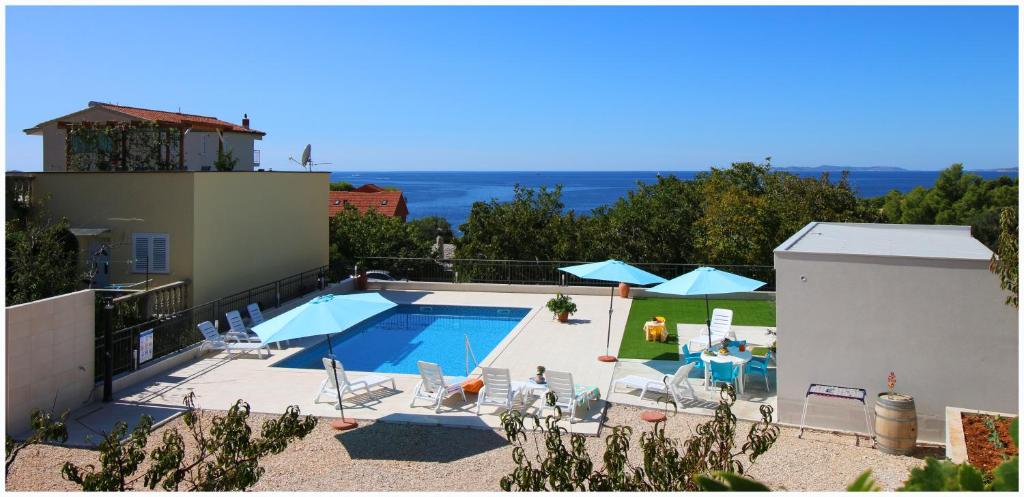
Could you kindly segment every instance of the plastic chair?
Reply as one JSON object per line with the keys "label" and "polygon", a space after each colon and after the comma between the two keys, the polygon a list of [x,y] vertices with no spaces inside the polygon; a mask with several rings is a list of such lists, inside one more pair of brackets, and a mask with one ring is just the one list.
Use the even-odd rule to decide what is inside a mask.
{"label": "plastic chair", "polygon": [[710,364],[711,375],[710,384],[713,386],[720,382],[729,383],[735,387],[739,372],[739,365],[729,361],[711,361]]}
{"label": "plastic chair", "polygon": [[765,378],[766,390],[770,391],[770,388],[768,378],[768,367],[771,357],[771,351],[770,348],[764,357],[754,356],[745,366],[745,377],[751,373],[756,373],[761,375]]}
{"label": "plastic chair", "polygon": [[703,377],[704,365],[704,361],[701,356],[701,352],[690,353],[687,343],[682,346],[683,365],[693,363],[694,365],[694,370],[700,371]]}

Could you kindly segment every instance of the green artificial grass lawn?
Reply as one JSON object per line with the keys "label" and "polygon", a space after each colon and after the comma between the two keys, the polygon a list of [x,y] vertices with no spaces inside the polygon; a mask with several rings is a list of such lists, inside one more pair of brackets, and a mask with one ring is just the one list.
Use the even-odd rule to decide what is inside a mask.
{"label": "green artificial grass lawn", "polygon": [[[700,324],[706,322],[705,304],[703,299],[638,298],[633,300],[624,335],[618,356],[622,358],[640,359],[679,360],[676,323]],[[740,326],[775,326],[775,302],[766,300],[724,300],[710,299],[710,309],[719,308],[733,309],[733,324]],[[654,316],[665,316],[669,336],[666,342],[646,341],[643,330],[643,324]]]}

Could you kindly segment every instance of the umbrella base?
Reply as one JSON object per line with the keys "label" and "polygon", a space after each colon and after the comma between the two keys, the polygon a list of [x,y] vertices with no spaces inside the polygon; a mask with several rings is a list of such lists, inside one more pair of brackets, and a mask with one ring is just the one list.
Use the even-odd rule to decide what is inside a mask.
{"label": "umbrella base", "polygon": [[356,420],[348,418],[342,418],[331,421],[330,426],[334,429],[339,431],[343,431],[353,429],[359,426]]}
{"label": "umbrella base", "polygon": [[656,423],[663,422],[667,420],[667,416],[662,412],[650,410],[646,410],[641,413],[641,419],[647,422]]}
{"label": "umbrella base", "polygon": [[617,362],[617,358],[615,356],[607,355],[600,355],[602,356],[598,356],[597,360],[601,362]]}

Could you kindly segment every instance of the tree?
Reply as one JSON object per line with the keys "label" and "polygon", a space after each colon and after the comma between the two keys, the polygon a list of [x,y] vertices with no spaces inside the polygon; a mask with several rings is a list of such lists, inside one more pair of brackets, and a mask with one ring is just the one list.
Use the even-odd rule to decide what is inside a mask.
{"label": "tree", "polygon": [[[329,226],[330,260],[332,264],[352,264],[362,258],[373,257],[409,257],[413,258],[430,257],[436,234],[424,238],[423,225],[405,223],[399,218],[384,215],[372,209],[362,215],[354,206],[346,205],[343,210],[330,219]],[[378,267],[377,269],[392,269],[387,267]]]}
{"label": "tree", "polygon": [[996,243],[996,249],[990,262],[990,270],[999,275],[1002,289],[1006,290],[1011,294],[1006,297],[1005,304],[1019,308],[1019,236],[1018,213],[1017,208],[1004,208],[1001,213],[999,223],[1000,231]]}
{"label": "tree", "polygon": [[985,180],[976,174],[964,172],[962,164],[954,164],[941,172],[932,188],[918,187],[905,194],[893,191],[886,195],[880,213],[888,223],[970,225],[974,237],[989,247],[995,249],[1000,230],[998,217],[1003,209],[1016,206],[1018,201],[1018,180],[1004,176],[991,180]]}
{"label": "tree", "polygon": [[572,260],[577,253],[576,230],[577,221],[573,211],[563,212],[564,206],[561,200],[561,187],[533,189],[516,184],[514,188],[514,198],[508,202],[499,202],[495,199],[485,202],[475,202],[466,223],[459,227],[463,234],[456,248],[457,257],[473,259],[554,260]]}
{"label": "tree", "polygon": [[6,224],[6,293],[7,305],[13,305],[71,292],[77,289],[79,284],[78,261],[78,241],[69,230],[68,220],[64,219],[54,222],[39,220],[42,214],[31,217],[8,220]]}
{"label": "tree", "polygon": [[[502,478],[499,484],[503,490],[542,491],[586,490],[591,491],[689,491],[703,489],[767,489],[762,485],[744,478],[734,478],[732,473],[742,475],[744,471],[741,456],[752,462],[767,451],[778,438],[780,428],[772,423],[772,407],[761,405],[762,420],[752,425],[742,446],[737,447],[736,434],[737,417],[730,412],[736,396],[730,385],[722,389],[719,404],[710,420],[697,426],[692,437],[684,441],[668,438],[661,423],[655,423],[651,431],[643,433],[640,438],[641,464],[634,464],[629,458],[632,431],[630,427],[612,427],[612,432],[606,439],[603,468],[597,470],[586,449],[584,437],[559,427],[560,410],[555,409],[555,415],[547,417],[543,423],[535,416],[530,416],[544,441],[535,443],[538,452],[532,456],[527,454],[528,433],[523,422],[525,416],[515,409],[502,413],[501,420],[507,439],[512,445],[512,459],[516,466],[510,474]],[[549,392],[546,402],[553,406],[555,399]],[[568,434],[569,446],[564,444]]]}
{"label": "tree", "polygon": [[100,469],[90,466],[83,468],[67,461],[61,470],[64,478],[77,484],[87,491],[122,491],[134,489],[139,480],[151,491],[157,487],[169,491],[241,491],[255,486],[265,471],[259,463],[264,456],[281,453],[293,441],[304,438],[316,427],[317,419],[311,415],[301,419],[298,406],[291,406],[278,418],[263,422],[259,437],[253,438],[252,430],[247,423],[250,412],[249,405],[240,399],[223,415],[213,415],[209,420],[209,430],[204,423],[205,414],[194,407],[194,394],[188,394],[183,421],[192,440],[188,445],[176,427],[163,433],[161,444],[150,452],[149,457],[153,462],[142,475],[135,474],[146,457],[146,447],[153,423],[152,418],[144,414],[129,436],[126,422],[119,422],[99,445]]}
{"label": "tree", "polygon": [[229,150],[225,153],[222,149],[218,149],[218,153],[217,158],[214,163],[215,170],[224,172],[233,171],[239,160],[233,156],[233,151]]}
{"label": "tree", "polygon": [[58,417],[54,417],[52,412],[47,412],[36,409],[31,413],[30,424],[33,433],[25,440],[17,441],[8,434],[6,438],[5,450],[6,457],[5,474],[9,473],[19,453],[25,448],[34,444],[55,442],[56,443],[63,443],[67,441],[68,433],[66,425],[67,411]]}
{"label": "tree", "polygon": [[[451,242],[454,238],[454,234],[448,221],[444,218],[437,216],[429,216],[416,219],[407,222],[407,227],[409,231],[410,235],[417,244],[429,243],[434,244],[439,235],[443,241]],[[443,254],[433,254],[439,256]]]}
{"label": "tree", "polygon": [[330,191],[350,191],[354,189],[353,185],[351,183],[343,181],[337,182],[330,182],[329,187]]}

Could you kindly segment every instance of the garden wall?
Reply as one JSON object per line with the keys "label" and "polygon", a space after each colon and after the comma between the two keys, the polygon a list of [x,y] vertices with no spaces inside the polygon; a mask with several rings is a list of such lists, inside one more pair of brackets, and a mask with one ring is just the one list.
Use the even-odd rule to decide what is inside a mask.
{"label": "garden wall", "polygon": [[95,314],[95,297],[92,289],[31,302],[6,308],[6,332],[5,336],[6,356],[6,433],[15,436],[28,430],[32,409],[54,410],[57,414],[67,409],[73,409],[89,401],[94,386]]}

